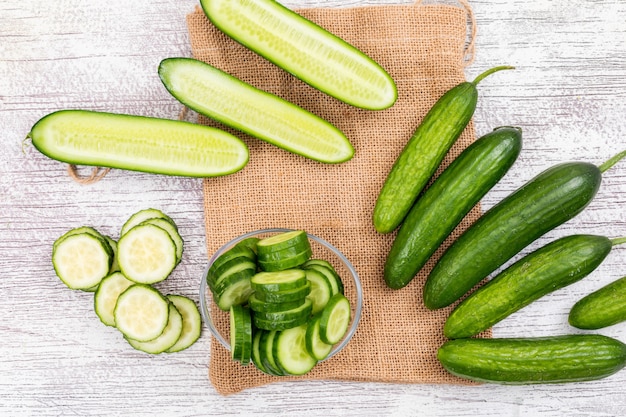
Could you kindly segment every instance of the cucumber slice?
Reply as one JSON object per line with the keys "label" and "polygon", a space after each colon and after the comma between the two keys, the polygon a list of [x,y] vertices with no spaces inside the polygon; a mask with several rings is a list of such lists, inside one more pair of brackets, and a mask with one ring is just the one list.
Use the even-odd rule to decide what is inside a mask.
{"label": "cucumber slice", "polygon": [[351,159],[354,154],[354,149],[345,135],[330,123],[311,113],[279,97],[256,88],[222,71],[203,62],[187,58],[170,58],[162,61],[159,67],[159,74],[166,88],[176,99],[197,112],[283,149],[323,163],[339,163]]}
{"label": "cucumber slice", "polygon": [[137,116],[78,110],[64,110],[47,115],[34,125],[29,134],[33,144],[38,150],[50,158],[72,164],[100,166],[169,175],[199,177],[210,177],[231,174],[243,168],[248,160],[248,148],[242,141],[234,136],[218,129],[186,122]]}
{"label": "cucumber slice", "polygon": [[259,257],[258,262],[259,267],[264,271],[280,271],[298,267],[305,263],[310,257],[312,253],[311,247],[304,250],[304,251],[297,253],[289,249],[273,254],[274,260],[266,260]]}
{"label": "cucumber slice", "polygon": [[176,225],[172,218],[164,213],[160,210],[152,208],[147,208],[134,213],[129,218],[123,225],[120,234],[121,237],[132,228],[147,220],[152,219],[163,219],[171,223],[175,228]]}
{"label": "cucumber slice", "polygon": [[277,364],[282,370],[291,375],[302,375],[307,373],[317,364],[317,360],[309,354],[306,345],[307,324],[298,326],[279,332],[273,344],[273,355]]}
{"label": "cucumber slice", "polygon": [[159,227],[149,224],[143,224],[134,227],[121,237],[118,243],[118,263],[123,274],[129,279],[135,282],[145,284],[151,284],[165,280],[177,265],[176,247],[168,232]]}
{"label": "cucumber slice", "polygon": [[113,258],[112,264],[110,268],[110,273],[116,272],[120,271],[118,262],[117,261],[117,241],[110,237],[105,235],[104,237],[110,247],[112,252]]}
{"label": "cucumber slice", "polygon": [[200,313],[194,301],[184,296],[180,295],[168,294],[167,298],[176,308],[182,317],[183,328],[180,336],[175,344],[165,351],[169,353],[179,352],[188,348],[198,340],[201,334],[202,323]]}
{"label": "cucumber slice", "polygon": [[223,292],[220,294],[215,295],[215,299],[216,303],[221,310],[228,311],[234,305],[241,305],[246,304],[250,296],[254,291],[250,283],[250,279],[242,279],[226,287]]}
{"label": "cucumber slice", "polygon": [[271,330],[269,331],[263,331],[260,341],[260,345],[259,350],[260,358],[263,366],[269,374],[276,376],[283,376],[284,372],[278,365],[275,360],[273,348],[274,342],[278,333],[276,330]]}
{"label": "cucumber slice", "polygon": [[253,363],[261,372],[265,373],[269,373],[265,367],[262,362],[260,350],[260,341],[264,330],[260,329],[255,329],[253,337],[251,359]]}
{"label": "cucumber slice", "polygon": [[297,253],[311,246],[306,232],[302,230],[296,230],[294,231],[283,232],[263,239],[257,242],[257,253],[262,257],[281,250],[293,247],[298,247]]}
{"label": "cucumber slice", "polygon": [[207,273],[207,283],[212,290],[214,288],[216,283],[225,272],[233,273],[237,270],[228,270],[233,266],[245,263],[256,272],[256,254],[251,249],[244,246],[241,247],[235,246],[224,253],[212,262]]}
{"label": "cucumber slice", "polygon": [[255,292],[255,295],[258,300],[268,303],[282,303],[305,299],[309,294],[311,290],[311,284],[307,281],[304,286],[294,290],[273,292]]}
{"label": "cucumber slice", "polygon": [[280,331],[292,328],[306,323],[310,314],[310,310],[308,315],[285,321],[278,321],[273,319],[267,320],[259,315],[263,313],[255,313],[253,316],[253,322],[256,327],[260,329],[269,330],[275,330]]}
{"label": "cucumber slice", "polygon": [[306,298],[302,298],[292,301],[280,303],[265,302],[257,298],[255,294],[251,294],[248,300],[249,305],[252,310],[256,312],[274,312],[290,310],[298,307],[302,305],[306,300]]}
{"label": "cucumber slice", "polygon": [[333,345],[325,343],[320,337],[320,320],[321,316],[317,314],[309,321],[306,333],[306,347],[309,354],[319,361],[325,359],[330,353],[332,351]]}
{"label": "cucumber slice", "polygon": [[305,299],[305,301],[302,305],[290,310],[271,312],[255,312],[254,317],[263,322],[288,323],[296,324],[306,323],[311,316],[312,306],[311,300]]}
{"label": "cucumber slice", "polygon": [[243,269],[245,270],[237,271],[222,278],[219,282],[214,288],[213,293],[215,297],[221,297],[231,286],[235,285],[244,280],[249,282],[254,275],[254,270],[250,269]]}
{"label": "cucumber slice", "polygon": [[201,0],[202,8],[212,23],[229,36],[310,85],[344,102],[362,108],[375,110],[389,108],[397,100],[397,89],[393,80],[383,68],[362,52],[338,37],[273,0]]}
{"label": "cucumber slice", "polygon": [[346,333],[350,323],[351,313],[349,300],[343,294],[336,294],[331,298],[326,307],[322,310],[320,318],[320,339],[325,343],[333,345],[339,342]]}
{"label": "cucumber slice", "polygon": [[149,285],[139,284],[134,284],[124,291],[118,298],[114,311],[115,324],[118,329],[127,338],[142,342],[153,340],[162,334],[168,323],[169,317],[169,302],[161,295],[159,291]]}
{"label": "cucumber slice", "polygon": [[232,278],[238,275],[243,275],[249,279],[256,273],[256,264],[246,257],[240,257],[231,260],[223,265],[222,267],[215,271],[214,280],[210,287],[215,292],[220,292],[217,288],[223,288],[229,284],[229,282],[238,280]]}
{"label": "cucumber slice", "polygon": [[103,279],[94,294],[94,309],[96,314],[104,325],[115,327],[114,310],[119,296],[135,282],[129,280],[120,272],[114,272]]}
{"label": "cucumber slice", "polygon": [[184,247],[184,242],[178,231],[176,226],[164,219],[149,219],[139,224],[141,225],[150,224],[161,228],[167,232],[174,243],[176,248],[176,263],[178,264],[182,260],[182,256]]}
{"label": "cucumber slice", "polygon": [[59,237],[53,244],[53,249],[66,237],[76,234],[85,233],[90,234],[96,237],[107,240],[104,235],[103,235],[94,228],[90,226],[81,226],[76,228],[71,229]]}
{"label": "cucumber slice", "polygon": [[233,305],[230,309],[230,333],[231,355],[232,359],[240,362],[244,365],[249,364],[251,355],[252,345],[252,329],[250,313],[249,309],[240,305]]}
{"label": "cucumber slice", "polygon": [[304,271],[299,269],[291,269],[273,272],[261,272],[254,275],[251,280],[251,283],[256,292],[276,292],[294,290],[301,288],[306,284],[307,278]]}
{"label": "cucumber slice", "polygon": [[169,309],[168,322],[161,335],[152,340],[146,342],[142,342],[125,337],[126,339],[131,346],[137,350],[152,354],[159,354],[165,352],[175,344],[181,335],[183,327],[183,321],[182,316],[173,303],[169,303]]}
{"label": "cucumber slice", "polygon": [[332,291],[332,295],[344,293],[344,287],[341,279],[334,269],[318,263],[312,263],[308,262],[304,264],[303,263],[302,268],[306,270],[313,270],[317,271],[321,273],[326,277],[328,281],[331,286]]}
{"label": "cucumber slice", "polygon": [[249,249],[252,250],[255,255],[256,255],[257,251],[257,244],[260,239],[261,238],[254,237],[250,237],[244,239],[235,245],[235,247],[244,247]]}
{"label": "cucumber slice", "polygon": [[306,279],[311,283],[311,290],[307,298],[312,301],[312,314],[315,314],[321,311],[327,304],[333,294],[333,290],[329,281],[325,275],[314,269],[309,269],[305,271]]}
{"label": "cucumber slice", "polygon": [[52,262],[55,271],[57,275],[65,285],[71,289],[82,290],[87,290],[99,284],[103,278],[108,275],[112,262],[112,255],[111,248],[105,240],[90,233],[75,233],[56,241],[56,245],[53,245]]}

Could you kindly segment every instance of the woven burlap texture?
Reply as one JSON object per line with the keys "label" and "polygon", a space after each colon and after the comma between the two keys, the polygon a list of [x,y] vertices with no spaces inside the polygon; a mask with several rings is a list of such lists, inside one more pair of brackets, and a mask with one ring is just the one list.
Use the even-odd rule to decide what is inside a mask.
{"label": "woven burlap texture", "polygon": [[[297,104],[331,122],[346,134],[356,150],[353,160],[337,165],[324,165],[287,152],[237,132],[249,145],[250,161],[243,170],[233,175],[204,180],[206,238],[209,255],[238,235],[259,229],[279,227],[305,230],[325,239],[342,251],[354,265],[361,279],[364,293],[362,316],[357,332],[347,347],[334,357],[319,364],[306,376],[282,378],[265,375],[252,366],[244,367],[230,359],[229,352],[215,340],[211,339],[209,379],[219,393],[228,394],[277,381],[300,379],[419,383],[465,383],[443,370],[436,358],[436,350],[444,341],[442,327],[450,309],[430,311],[423,306],[421,292],[427,271],[432,267],[432,260],[411,284],[400,290],[387,289],[382,276],[383,264],[395,234],[381,235],[374,230],[371,217],[377,195],[395,159],[428,110],[446,90],[464,80],[468,15],[466,9],[449,5],[409,5],[306,9],[297,11],[367,53],[385,68],[397,83],[399,97],[395,105],[385,111],[370,111],[354,108],[319,92],[228,38],[211,24],[199,8],[187,17],[193,55],[259,88],[273,93]],[[475,138],[471,123],[445,159],[443,167]],[[445,243],[444,247],[479,216],[480,209],[476,207]],[[217,326],[224,329],[228,322],[223,315],[217,318]],[[200,123],[216,125],[211,121],[200,117]]]}

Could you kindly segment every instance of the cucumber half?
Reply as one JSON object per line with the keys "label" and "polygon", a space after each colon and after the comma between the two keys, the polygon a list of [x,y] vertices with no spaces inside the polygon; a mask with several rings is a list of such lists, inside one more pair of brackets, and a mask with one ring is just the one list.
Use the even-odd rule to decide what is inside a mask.
{"label": "cucumber half", "polygon": [[361,51],[307,19],[273,0],[200,0],[203,10],[212,23],[227,35],[315,88],[356,107],[374,110],[384,109],[393,105],[397,98],[397,88],[392,78],[381,66]]}
{"label": "cucumber half", "polygon": [[159,74],[167,90],[182,103],[201,114],[293,153],[325,163],[339,163],[351,159],[354,154],[354,149],[344,134],[333,125],[317,116],[279,97],[258,89],[222,71],[203,62],[188,58],[169,58],[162,61],[159,67]]}
{"label": "cucumber half", "polygon": [[72,164],[100,166],[176,176],[207,177],[227,175],[240,170],[247,164],[249,156],[247,146],[235,136],[215,128],[179,121],[137,116],[80,110],[63,110],[46,115],[34,125],[28,135],[37,149],[50,158]]}

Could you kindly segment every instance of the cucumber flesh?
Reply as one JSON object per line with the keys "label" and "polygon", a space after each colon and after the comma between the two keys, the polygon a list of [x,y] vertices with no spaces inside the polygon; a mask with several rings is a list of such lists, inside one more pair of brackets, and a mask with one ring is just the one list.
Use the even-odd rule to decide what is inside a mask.
{"label": "cucumber flesh", "polygon": [[142,342],[152,340],[161,335],[168,323],[169,317],[169,302],[154,288],[148,285],[140,284],[134,284],[124,291],[118,298],[114,312],[115,324],[118,330],[127,338]]}
{"label": "cucumber flesh", "polygon": [[186,349],[195,343],[199,338],[201,334],[202,323],[200,313],[194,301],[182,295],[168,294],[167,298],[176,308],[179,313],[181,314],[183,327],[180,335],[175,344],[166,350],[167,353],[172,353],[181,351]]}
{"label": "cucumber flesh", "polygon": [[90,233],[77,233],[65,237],[54,246],[52,256],[52,261],[54,269],[57,275],[65,285],[71,289],[87,290],[97,285],[108,275],[112,262],[112,255],[111,248],[105,240]]}
{"label": "cucumber flesh", "polygon": [[177,229],[176,226],[164,219],[148,219],[141,223],[141,225],[150,224],[159,227],[167,232],[172,240],[175,246],[176,250],[176,263],[181,263],[184,246],[184,242]]}
{"label": "cucumber flesh", "polygon": [[234,39],[310,85],[340,100],[358,107],[375,110],[384,109],[393,105],[397,98],[397,91],[394,81],[382,67],[356,48],[317,25],[273,0],[248,1],[244,0],[200,0],[205,13],[214,25]]}
{"label": "cucumber flesh", "polygon": [[351,159],[354,154],[354,149],[344,134],[332,124],[305,110],[272,94],[257,89],[203,62],[188,58],[169,58],[160,63],[159,74],[167,90],[183,104],[203,115],[288,151],[323,163],[339,163]]}
{"label": "cucumber flesh", "polygon": [[227,175],[240,170],[248,163],[248,148],[241,140],[230,134],[215,128],[179,121],[128,115],[79,110],[63,110],[45,116],[33,126],[29,135],[34,146],[45,155],[53,159],[72,164],[101,166],[175,176],[208,177]]}
{"label": "cucumber flesh", "polygon": [[349,300],[343,294],[336,294],[331,299],[321,313],[320,322],[320,339],[325,343],[333,345],[341,340],[347,331],[350,323],[351,313]]}
{"label": "cucumber flesh", "polygon": [[328,344],[321,340],[320,335],[320,315],[318,314],[312,318],[308,325],[306,333],[306,344],[307,350],[311,356],[313,356],[316,360],[320,361],[326,358],[330,353],[332,351],[333,345]]}
{"label": "cucumber flesh", "polygon": [[114,272],[103,279],[94,294],[94,309],[96,314],[105,325],[115,327],[114,310],[119,296],[135,282],[129,280],[120,272]]}
{"label": "cucumber flesh", "polygon": [[299,269],[291,269],[273,272],[261,272],[254,275],[251,280],[252,285],[255,291],[266,292],[273,292],[295,290],[302,287],[306,284],[307,280],[305,272]]}
{"label": "cucumber flesh", "polygon": [[159,354],[165,352],[177,342],[182,332],[183,326],[183,322],[181,314],[171,302],[169,308],[168,322],[162,333],[155,339],[145,342],[136,341],[127,337],[126,339],[131,346],[136,349],[151,354]]}
{"label": "cucumber flesh", "polygon": [[307,373],[316,365],[317,361],[314,357],[310,355],[306,347],[306,340],[307,324],[302,325],[285,330],[278,333],[273,345],[273,355],[276,362],[280,368],[290,375],[302,375]]}

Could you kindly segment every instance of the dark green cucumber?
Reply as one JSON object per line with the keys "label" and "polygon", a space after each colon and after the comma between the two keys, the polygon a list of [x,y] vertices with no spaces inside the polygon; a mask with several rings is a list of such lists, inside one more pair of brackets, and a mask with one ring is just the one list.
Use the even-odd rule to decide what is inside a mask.
{"label": "dark green cucumber", "polygon": [[513,164],[521,151],[522,143],[521,130],[513,127],[501,127],[480,138],[464,150],[436,180],[417,201],[410,211],[400,228],[389,253],[384,268],[384,280],[390,288],[398,289],[407,285],[435,252],[440,245],[466,215],[480,200],[505,174]]}
{"label": "dark green cucumber", "polygon": [[476,338],[451,340],[438,349],[437,357],[446,370],[459,377],[476,381],[503,384],[518,384],[559,383],[595,380],[610,376],[626,366],[626,345],[619,341],[605,336],[589,334],[585,335],[568,335],[538,338],[487,339]]}
{"label": "dark green cucumber", "polygon": [[575,327],[582,329],[598,329],[606,327],[626,321],[626,277],[623,277],[597,290],[578,301],[571,309],[568,319],[570,324]]}
{"label": "dark green cucumber", "polygon": [[576,216],[590,203],[598,191],[604,172],[626,155],[626,151],[617,155],[599,167],[587,162],[569,162],[556,165],[541,173],[487,211],[462,234],[446,251],[432,270],[424,286],[424,304],[431,309],[443,308],[456,301],[474,286],[532,242],[547,232]]}
{"label": "dark green cucumber", "polygon": [[459,304],[445,322],[444,333],[446,337],[453,339],[473,336],[495,324],[511,314],[543,296],[580,280],[596,269],[606,257],[615,243],[621,243],[621,239],[613,241],[605,237],[592,235],[571,235],[556,240],[525,256],[503,271]]}
{"label": "dark green cucumber", "polygon": [[274,0],[200,0],[201,5],[206,15],[214,25],[230,37],[312,86],[340,100],[358,107],[375,110],[388,108],[397,100],[397,87],[390,75],[378,64],[359,50],[326,30]]}
{"label": "dark green cucumber", "polygon": [[504,66],[493,68],[481,74],[472,82],[463,82],[449,90],[437,101],[423,119],[393,165],[378,196],[373,214],[373,223],[378,233],[390,233],[402,222],[422,190],[431,178],[449,150],[471,120],[476,106],[478,94],[476,86],[482,79],[499,70],[513,68]]}

